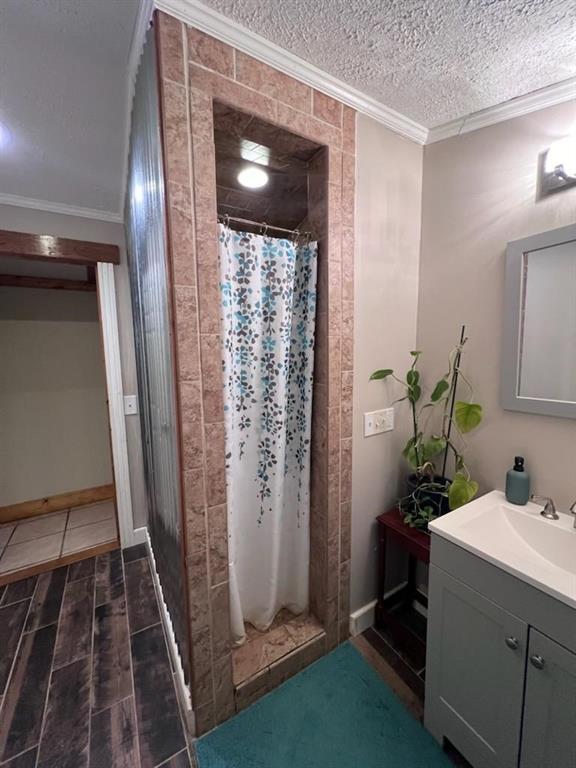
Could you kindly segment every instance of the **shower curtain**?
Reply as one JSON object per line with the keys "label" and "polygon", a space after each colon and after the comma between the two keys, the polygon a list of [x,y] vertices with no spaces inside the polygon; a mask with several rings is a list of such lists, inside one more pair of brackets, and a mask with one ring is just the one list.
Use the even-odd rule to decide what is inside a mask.
{"label": "shower curtain", "polygon": [[232,633],[236,645],[245,639],[244,620],[261,630],[267,629],[281,607],[300,614],[308,608],[310,446],[317,265],[317,242],[299,245],[289,240],[239,232],[220,224],[221,301],[223,338],[230,585]]}

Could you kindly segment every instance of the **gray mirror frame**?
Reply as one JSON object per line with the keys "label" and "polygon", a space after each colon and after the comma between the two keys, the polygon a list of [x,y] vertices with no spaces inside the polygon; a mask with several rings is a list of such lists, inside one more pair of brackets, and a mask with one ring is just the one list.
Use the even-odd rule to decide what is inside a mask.
{"label": "gray mirror frame", "polygon": [[576,241],[576,225],[571,225],[507,243],[506,255],[504,306],[504,320],[501,374],[501,404],[504,409],[536,414],[568,418],[576,418],[576,403],[518,396],[518,390],[521,306],[522,299],[524,255],[529,252]]}

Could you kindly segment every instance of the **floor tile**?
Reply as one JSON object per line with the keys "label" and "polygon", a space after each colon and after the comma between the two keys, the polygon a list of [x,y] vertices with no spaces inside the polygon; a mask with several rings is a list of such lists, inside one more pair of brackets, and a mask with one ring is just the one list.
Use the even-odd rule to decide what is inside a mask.
{"label": "floor tile", "polygon": [[147,558],[147,547],[145,543],[140,544],[129,547],[122,550],[123,558],[125,563],[131,562],[138,559]]}
{"label": "floor tile", "polygon": [[98,556],[96,559],[96,606],[100,605],[120,597],[124,595],[124,575],[121,550],[117,549]]}
{"label": "floor tile", "polygon": [[27,621],[25,631],[32,631],[44,626],[58,622],[68,568],[62,567],[55,570],[40,574],[37,578],[37,584]]}
{"label": "floor tile", "polygon": [[18,523],[10,541],[10,545],[18,544],[24,542],[33,540],[64,531],[66,526],[67,512],[63,512],[55,515],[43,516],[28,520]]}
{"label": "floor tile", "polygon": [[39,563],[59,558],[62,545],[63,533],[57,533],[40,538],[14,545],[9,544],[4,551],[0,560],[0,573],[3,573],[19,569]]}
{"label": "floor tile", "polygon": [[4,592],[1,605],[7,605],[11,603],[26,599],[33,596],[37,582],[37,576],[34,576],[9,584]]}
{"label": "floor tile", "polygon": [[97,712],[110,706],[133,694],[130,658],[130,647],[125,598],[121,597],[97,607],[95,611],[92,694],[92,711]]}
{"label": "floor tile", "polygon": [[115,507],[113,501],[105,501],[99,503],[71,509],[70,512],[67,528],[71,529],[105,520],[115,519]]}
{"label": "floor tile", "polygon": [[60,620],[57,644],[54,656],[54,669],[58,668],[86,656],[91,652],[92,641],[94,591],[94,576],[89,578],[67,583],[64,594]]}
{"label": "floor tile", "polygon": [[39,740],[45,703],[48,687],[56,634],[56,626],[52,625],[23,636],[7,691],[4,700],[0,725],[0,760],[6,760],[36,745]]}
{"label": "floor tile", "polygon": [[4,548],[8,543],[13,532],[15,528],[15,525],[9,524],[0,527],[0,555]]}
{"label": "floor tile", "polygon": [[130,697],[93,716],[91,720],[90,768],[139,768],[134,698]]}
{"label": "floor tile", "polygon": [[171,758],[160,766],[160,768],[190,768],[190,762],[187,750],[184,750]]}
{"label": "floor tile", "polygon": [[125,585],[127,598],[130,632],[133,633],[160,622],[160,616],[148,559],[141,559],[125,564]]}
{"label": "floor tile", "polygon": [[84,559],[70,565],[68,575],[68,582],[70,582],[86,578],[94,575],[95,573],[96,558],[93,557]]}
{"label": "floor tile", "polygon": [[[139,745],[142,768],[154,768],[186,747],[183,730],[178,711],[178,704],[172,678],[162,626],[159,624],[132,635],[131,640]],[[150,663],[150,659],[155,659],[154,665]]]}
{"label": "floor tile", "polygon": [[111,541],[117,538],[116,520],[109,519],[76,528],[66,530],[64,538],[64,543],[62,551],[63,555],[68,554]]}
{"label": "floor tile", "polygon": [[49,691],[43,732],[39,751],[38,768],[84,768],[88,765],[90,698],[90,659],[84,658],[67,665],[53,672]]}
{"label": "floor tile", "polygon": [[28,599],[0,608],[0,697],[4,694],[24,624],[30,605],[30,599]]}

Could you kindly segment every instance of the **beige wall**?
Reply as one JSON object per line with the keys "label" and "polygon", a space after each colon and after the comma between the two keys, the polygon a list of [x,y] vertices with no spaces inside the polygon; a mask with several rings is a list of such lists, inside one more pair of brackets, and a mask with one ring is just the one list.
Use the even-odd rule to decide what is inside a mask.
{"label": "beige wall", "polygon": [[[0,205],[0,229],[51,235],[97,242],[113,243],[120,246],[121,254],[121,263],[115,269],[123,383],[125,394],[137,394],[137,386],[131,304],[123,225],[74,216],[51,213],[16,206]],[[146,524],[147,506],[143,473],[142,448],[139,416],[127,416],[126,424],[134,523],[135,529]]]}
{"label": "beige wall", "polygon": [[95,293],[0,287],[0,448],[2,472],[0,479],[0,505],[7,505],[112,483],[112,477],[104,368],[99,330],[97,298]]}
{"label": "beige wall", "polygon": [[[576,105],[566,103],[425,147],[424,157],[423,208],[418,327],[418,347],[423,350],[422,367],[429,382],[444,370],[446,353],[458,337],[460,325],[465,322],[470,339],[463,369],[474,382],[478,400],[485,405],[485,424],[468,439],[467,462],[481,484],[481,491],[504,487],[505,474],[515,454],[525,455],[536,492],[552,495],[564,510],[576,495],[574,460],[576,444],[576,421],[504,411],[499,404],[500,361],[502,333],[504,265],[506,242],[576,222],[576,188],[536,201],[538,155],[554,140],[570,134],[576,123]],[[545,364],[555,365],[551,358]]]}
{"label": "beige wall", "polygon": [[352,612],[376,598],[377,564],[375,517],[395,504],[399,488],[400,452],[407,435],[407,412],[401,404],[395,406],[396,427],[394,431],[367,438],[363,438],[363,413],[388,406],[396,393],[381,382],[368,382],[370,373],[378,367],[406,368],[410,360],[409,353],[416,341],[423,148],[393,133],[368,117],[357,115],[357,188],[356,211],[357,233],[355,262],[354,387],[351,608]]}

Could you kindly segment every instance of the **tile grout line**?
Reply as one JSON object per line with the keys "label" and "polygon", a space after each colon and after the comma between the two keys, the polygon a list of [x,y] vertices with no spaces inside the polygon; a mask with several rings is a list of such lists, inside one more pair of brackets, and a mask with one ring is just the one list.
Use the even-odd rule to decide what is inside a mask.
{"label": "tile grout line", "polygon": [[97,556],[94,561],[94,578],[92,600],[91,646],[90,653],[89,685],[88,697],[88,721],[87,756],[86,766],[90,766],[92,724],[92,696],[94,677],[93,673],[94,667],[94,643],[96,628],[96,597],[97,561]]}
{"label": "tile grout line", "polygon": [[139,735],[140,731],[138,714],[136,704],[136,697],[134,671],[132,653],[132,640],[131,627],[128,603],[128,592],[126,584],[126,576],[125,563],[122,549],[120,549],[120,555],[122,567],[122,572],[125,600],[126,620],[128,631],[128,649],[130,668],[130,673],[132,685],[132,711],[134,719],[135,730],[134,734],[138,768],[141,768],[141,763],[140,742]]}

